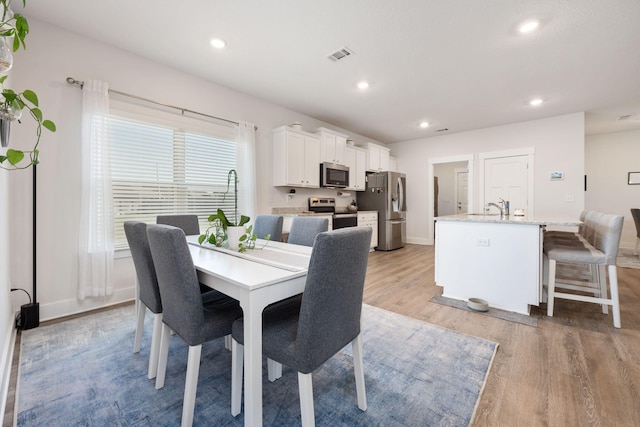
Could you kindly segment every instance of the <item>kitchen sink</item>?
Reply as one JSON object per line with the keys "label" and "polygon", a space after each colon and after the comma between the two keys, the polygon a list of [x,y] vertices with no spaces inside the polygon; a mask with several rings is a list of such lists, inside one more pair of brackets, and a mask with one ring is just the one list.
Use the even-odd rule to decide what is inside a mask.
{"label": "kitchen sink", "polygon": [[501,214],[496,213],[468,213],[465,215],[476,216],[497,216]]}

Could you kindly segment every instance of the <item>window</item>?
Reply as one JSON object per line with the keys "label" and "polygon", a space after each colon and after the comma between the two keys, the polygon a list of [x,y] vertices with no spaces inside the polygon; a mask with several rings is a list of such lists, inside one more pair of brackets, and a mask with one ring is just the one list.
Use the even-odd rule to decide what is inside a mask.
{"label": "window", "polygon": [[229,170],[237,168],[237,147],[231,132],[227,129],[224,136],[213,136],[214,131],[203,131],[201,126],[187,126],[151,118],[141,118],[136,115],[112,111],[109,124],[112,161],[112,180],[115,232],[115,250],[128,247],[123,228],[124,221],[133,219],[155,224],[156,214],[197,213],[201,223],[201,230],[205,230],[207,217],[219,208],[231,213],[234,205],[233,182],[226,194]]}

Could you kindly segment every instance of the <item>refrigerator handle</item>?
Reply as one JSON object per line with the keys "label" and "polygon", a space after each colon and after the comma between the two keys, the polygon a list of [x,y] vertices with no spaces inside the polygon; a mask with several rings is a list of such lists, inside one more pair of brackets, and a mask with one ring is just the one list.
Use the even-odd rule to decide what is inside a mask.
{"label": "refrigerator handle", "polygon": [[398,176],[397,181],[397,190],[399,201],[399,205],[398,203],[399,209],[397,209],[401,212],[405,210],[404,205],[404,188],[402,182],[402,178]]}

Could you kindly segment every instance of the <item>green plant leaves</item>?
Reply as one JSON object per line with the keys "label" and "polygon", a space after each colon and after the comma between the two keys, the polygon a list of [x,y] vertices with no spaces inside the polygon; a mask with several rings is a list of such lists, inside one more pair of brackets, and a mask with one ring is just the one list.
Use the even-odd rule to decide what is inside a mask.
{"label": "green plant leaves", "polygon": [[47,129],[52,132],[55,132],[56,130],[56,126],[52,121],[48,120],[44,120],[42,123],[43,126]]}
{"label": "green plant leaves", "polygon": [[38,107],[38,98],[35,92],[34,91],[26,89],[22,94],[22,95],[27,101],[31,102],[34,106]]}
{"label": "green plant leaves", "polygon": [[8,149],[6,153],[6,158],[9,162],[10,164],[15,165],[21,161],[24,157],[24,152],[19,150],[9,149]]}

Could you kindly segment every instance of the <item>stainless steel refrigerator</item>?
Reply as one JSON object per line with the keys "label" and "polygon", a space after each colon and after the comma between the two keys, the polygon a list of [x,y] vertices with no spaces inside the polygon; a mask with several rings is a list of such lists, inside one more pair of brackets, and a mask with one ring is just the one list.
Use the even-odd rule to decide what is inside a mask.
{"label": "stainless steel refrigerator", "polygon": [[389,171],[367,174],[366,191],[357,193],[358,210],[378,211],[378,246],[374,249],[382,251],[387,251],[403,247],[406,240],[406,175]]}

